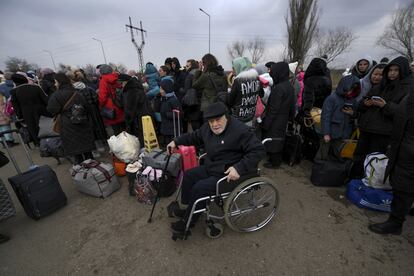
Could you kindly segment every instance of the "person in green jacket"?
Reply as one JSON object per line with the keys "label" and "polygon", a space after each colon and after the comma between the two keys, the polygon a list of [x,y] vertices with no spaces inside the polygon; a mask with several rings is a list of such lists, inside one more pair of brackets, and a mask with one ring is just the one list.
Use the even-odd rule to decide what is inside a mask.
{"label": "person in green jacket", "polygon": [[201,106],[200,108],[202,112],[205,111],[206,107],[212,103],[218,101],[218,97],[219,92],[227,92],[227,82],[224,70],[220,64],[219,66],[217,59],[211,54],[205,54],[199,64],[200,68],[200,71],[196,73],[194,77],[193,88],[196,89],[199,94],[201,94]]}

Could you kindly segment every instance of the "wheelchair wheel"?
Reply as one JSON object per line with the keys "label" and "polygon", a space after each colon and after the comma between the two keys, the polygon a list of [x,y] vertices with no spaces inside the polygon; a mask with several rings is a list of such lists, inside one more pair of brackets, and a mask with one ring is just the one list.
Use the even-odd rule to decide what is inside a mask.
{"label": "wheelchair wheel", "polygon": [[234,230],[238,232],[252,232],[260,229],[269,223],[275,215],[276,213],[279,201],[279,197],[277,189],[272,185],[272,181],[270,179],[263,177],[254,177],[243,182],[234,189],[226,200],[224,206],[224,215],[227,225]]}
{"label": "wheelchair wheel", "polygon": [[224,228],[222,224],[218,223],[212,223],[208,225],[205,230],[206,235],[211,239],[216,239],[222,236],[223,232],[224,232]]}

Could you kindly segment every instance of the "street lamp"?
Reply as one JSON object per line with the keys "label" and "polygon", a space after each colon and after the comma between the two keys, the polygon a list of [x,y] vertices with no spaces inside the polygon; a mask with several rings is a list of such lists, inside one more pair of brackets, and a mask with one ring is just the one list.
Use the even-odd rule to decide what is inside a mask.
{"label": "street lamp", "polygon": [[210,42],[211,34],[211,30],[210,25],[211,27],[210,22],[210,15],[201,8],[199,8],[199,10],[208,16],[209,22],[209,54],[210,52]]}
{"label": "street lamp", "polygon": [[47,50],[42,50],[45,52],[49,53],[50,56],[54,67],[55,72],[56,71],[56,67],[53,56],[51,51]]}
{"label": "street lamp", "polygon": [[104,50],[103,44],[101,40],[96,38],[92,37],[93,40],[98,41],[101,45],[103,55],[105,64],[107,64],[107,62]]}

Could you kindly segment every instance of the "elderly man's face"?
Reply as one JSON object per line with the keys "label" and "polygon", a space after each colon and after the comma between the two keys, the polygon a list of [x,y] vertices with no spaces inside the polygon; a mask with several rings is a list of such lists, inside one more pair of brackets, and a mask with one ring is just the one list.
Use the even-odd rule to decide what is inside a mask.
{"label": "elderly man's face", "polygon": [[223,115],[220,117],[208,119],[208,121],[210,128],[214,134],[218,135],[222,133],[223,132],[225,128],[227,123],[227,119],[225,115]]}

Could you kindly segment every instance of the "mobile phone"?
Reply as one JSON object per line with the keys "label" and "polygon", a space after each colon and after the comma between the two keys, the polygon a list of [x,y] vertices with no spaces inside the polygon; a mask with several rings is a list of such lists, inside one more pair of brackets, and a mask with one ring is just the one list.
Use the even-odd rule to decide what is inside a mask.
{"label": "mobile phone", "polygon": [[344,108],[353,108],[353,104],[351,103],[344,103]]}
{"label": "mobile phone", "polygon": [[371,99],[374,100],[382,100],[382,98],[378,96],[372,96]]}

